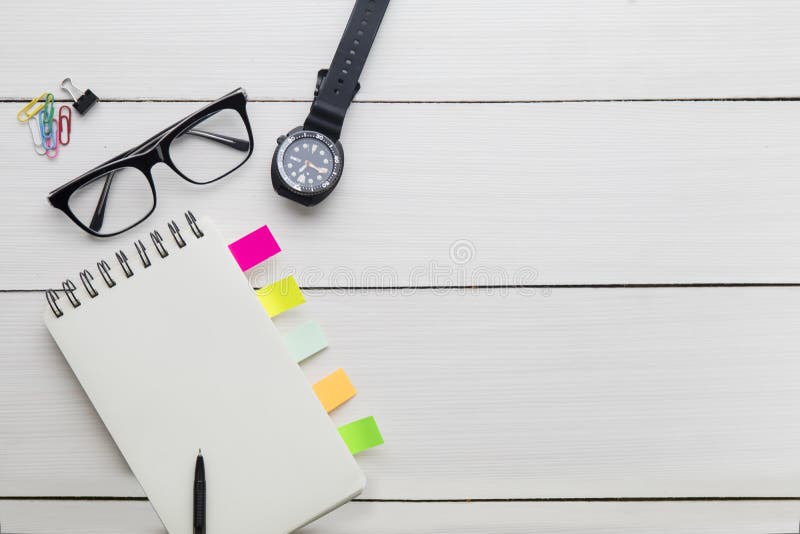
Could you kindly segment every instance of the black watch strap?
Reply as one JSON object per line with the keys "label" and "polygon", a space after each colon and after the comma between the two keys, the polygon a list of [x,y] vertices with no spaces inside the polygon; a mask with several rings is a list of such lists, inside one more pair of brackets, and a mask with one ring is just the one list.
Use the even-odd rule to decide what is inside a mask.
{"label": "black watch strap", "polygon": [[321,132],[335,142],[339,139],[346,112],[359,87],[358,81],[390,0],[356,0],[352,13],[328,71],[320,71],[321,77],[310,112],[304,124],[304,129]]}

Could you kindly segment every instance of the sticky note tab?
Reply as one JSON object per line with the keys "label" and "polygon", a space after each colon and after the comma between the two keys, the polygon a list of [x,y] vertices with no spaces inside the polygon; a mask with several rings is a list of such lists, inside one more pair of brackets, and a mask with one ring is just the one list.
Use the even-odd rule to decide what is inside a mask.
{"label": "sticky note tab", "polygon": [[314,321],[310,321],[295,328],[283,337],[285,343],[289,352],[296,361],[300,362],[322,350],[328,346],[328,342],[320,325]]}
{"label": "sticky note tab", "polygon": [[229,245],[229,249],[242,270],[244,271],[269,258],[281,251],[281,250],[267,226],[265,225],[246,235],[240,239]]}
{"label": "sticky note tab", "polygon": [[313,389],[326,411],[330,412],[344,403],[355,395],[356,391],[343,369],[340,368],[326,377],[314,384]]}
{"label": "sticky note tab", "polygon": [[338,431],[350,450],[352,455],[385,443],[375,421],[374,417],[370,416],[339,427]]}
{"label": "sticky note tab", "polygon": [[265,309],[270,317],[275,317],[281,313],[305,302],[305,298],[300,290],[294,277],[292,275],[257,290],[256,293],[262,305]]}

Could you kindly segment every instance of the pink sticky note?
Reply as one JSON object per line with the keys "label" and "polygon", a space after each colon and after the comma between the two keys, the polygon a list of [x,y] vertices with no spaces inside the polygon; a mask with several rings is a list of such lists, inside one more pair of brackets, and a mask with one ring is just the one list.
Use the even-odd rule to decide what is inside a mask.
{"label": "pink sticky note", "polygon": [[229,245],[229,249],[242,270],[246,270],[282,251],[266,225],[250,233]]}

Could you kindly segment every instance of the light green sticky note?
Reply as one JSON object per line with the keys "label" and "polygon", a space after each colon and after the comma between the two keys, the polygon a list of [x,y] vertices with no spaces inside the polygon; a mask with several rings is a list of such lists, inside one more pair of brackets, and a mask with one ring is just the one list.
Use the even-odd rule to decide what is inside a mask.
{"label": "light green sticky note", "polygon": [[347,445],[350,451],[354,455],[366,450],[385,443],[375,421],[374,417],[370,416],[365,418],[355,421],[338,428],[339,433]]}
{"label": "light green sticky note", "polygon": [[291,355],[299,362],[313,355],[327,347],[328,343],[326,339],[323,331],[319,324],[314,321],[310,321],[295,328],[285,335],[283,339]]}

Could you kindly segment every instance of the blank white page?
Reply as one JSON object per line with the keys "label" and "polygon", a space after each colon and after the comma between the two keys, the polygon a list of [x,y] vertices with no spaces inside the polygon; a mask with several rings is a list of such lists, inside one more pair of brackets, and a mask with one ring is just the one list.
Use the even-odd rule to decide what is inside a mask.
{"label": "blank white page", "polygon": [[115,275],[116,287],[108,288],[94,268],[94,284],[100,294],[92,300],[80,286],[81,307],[73,308],[63,297],[58,301],[65,314],[57,319],[47,306],[44,321],[168,531],[174,534],[192,533],[193,476],[197,450],[202,448],[206,466],[207,494],[207,526],[210,533],[262,534],[290,532],[359,494],[365,483],[363,475],[301,370],[288,354],[277,331],[217,231],[206,218],[199,223],[206,236],[198,239],[190,232],[183,232],[188,245],[179,249],[169,236],[165,241],[170,255],[163,259],[149,246],[152,267],[144,269],[135,253],[127,252],[135,275],[128,279]]}

